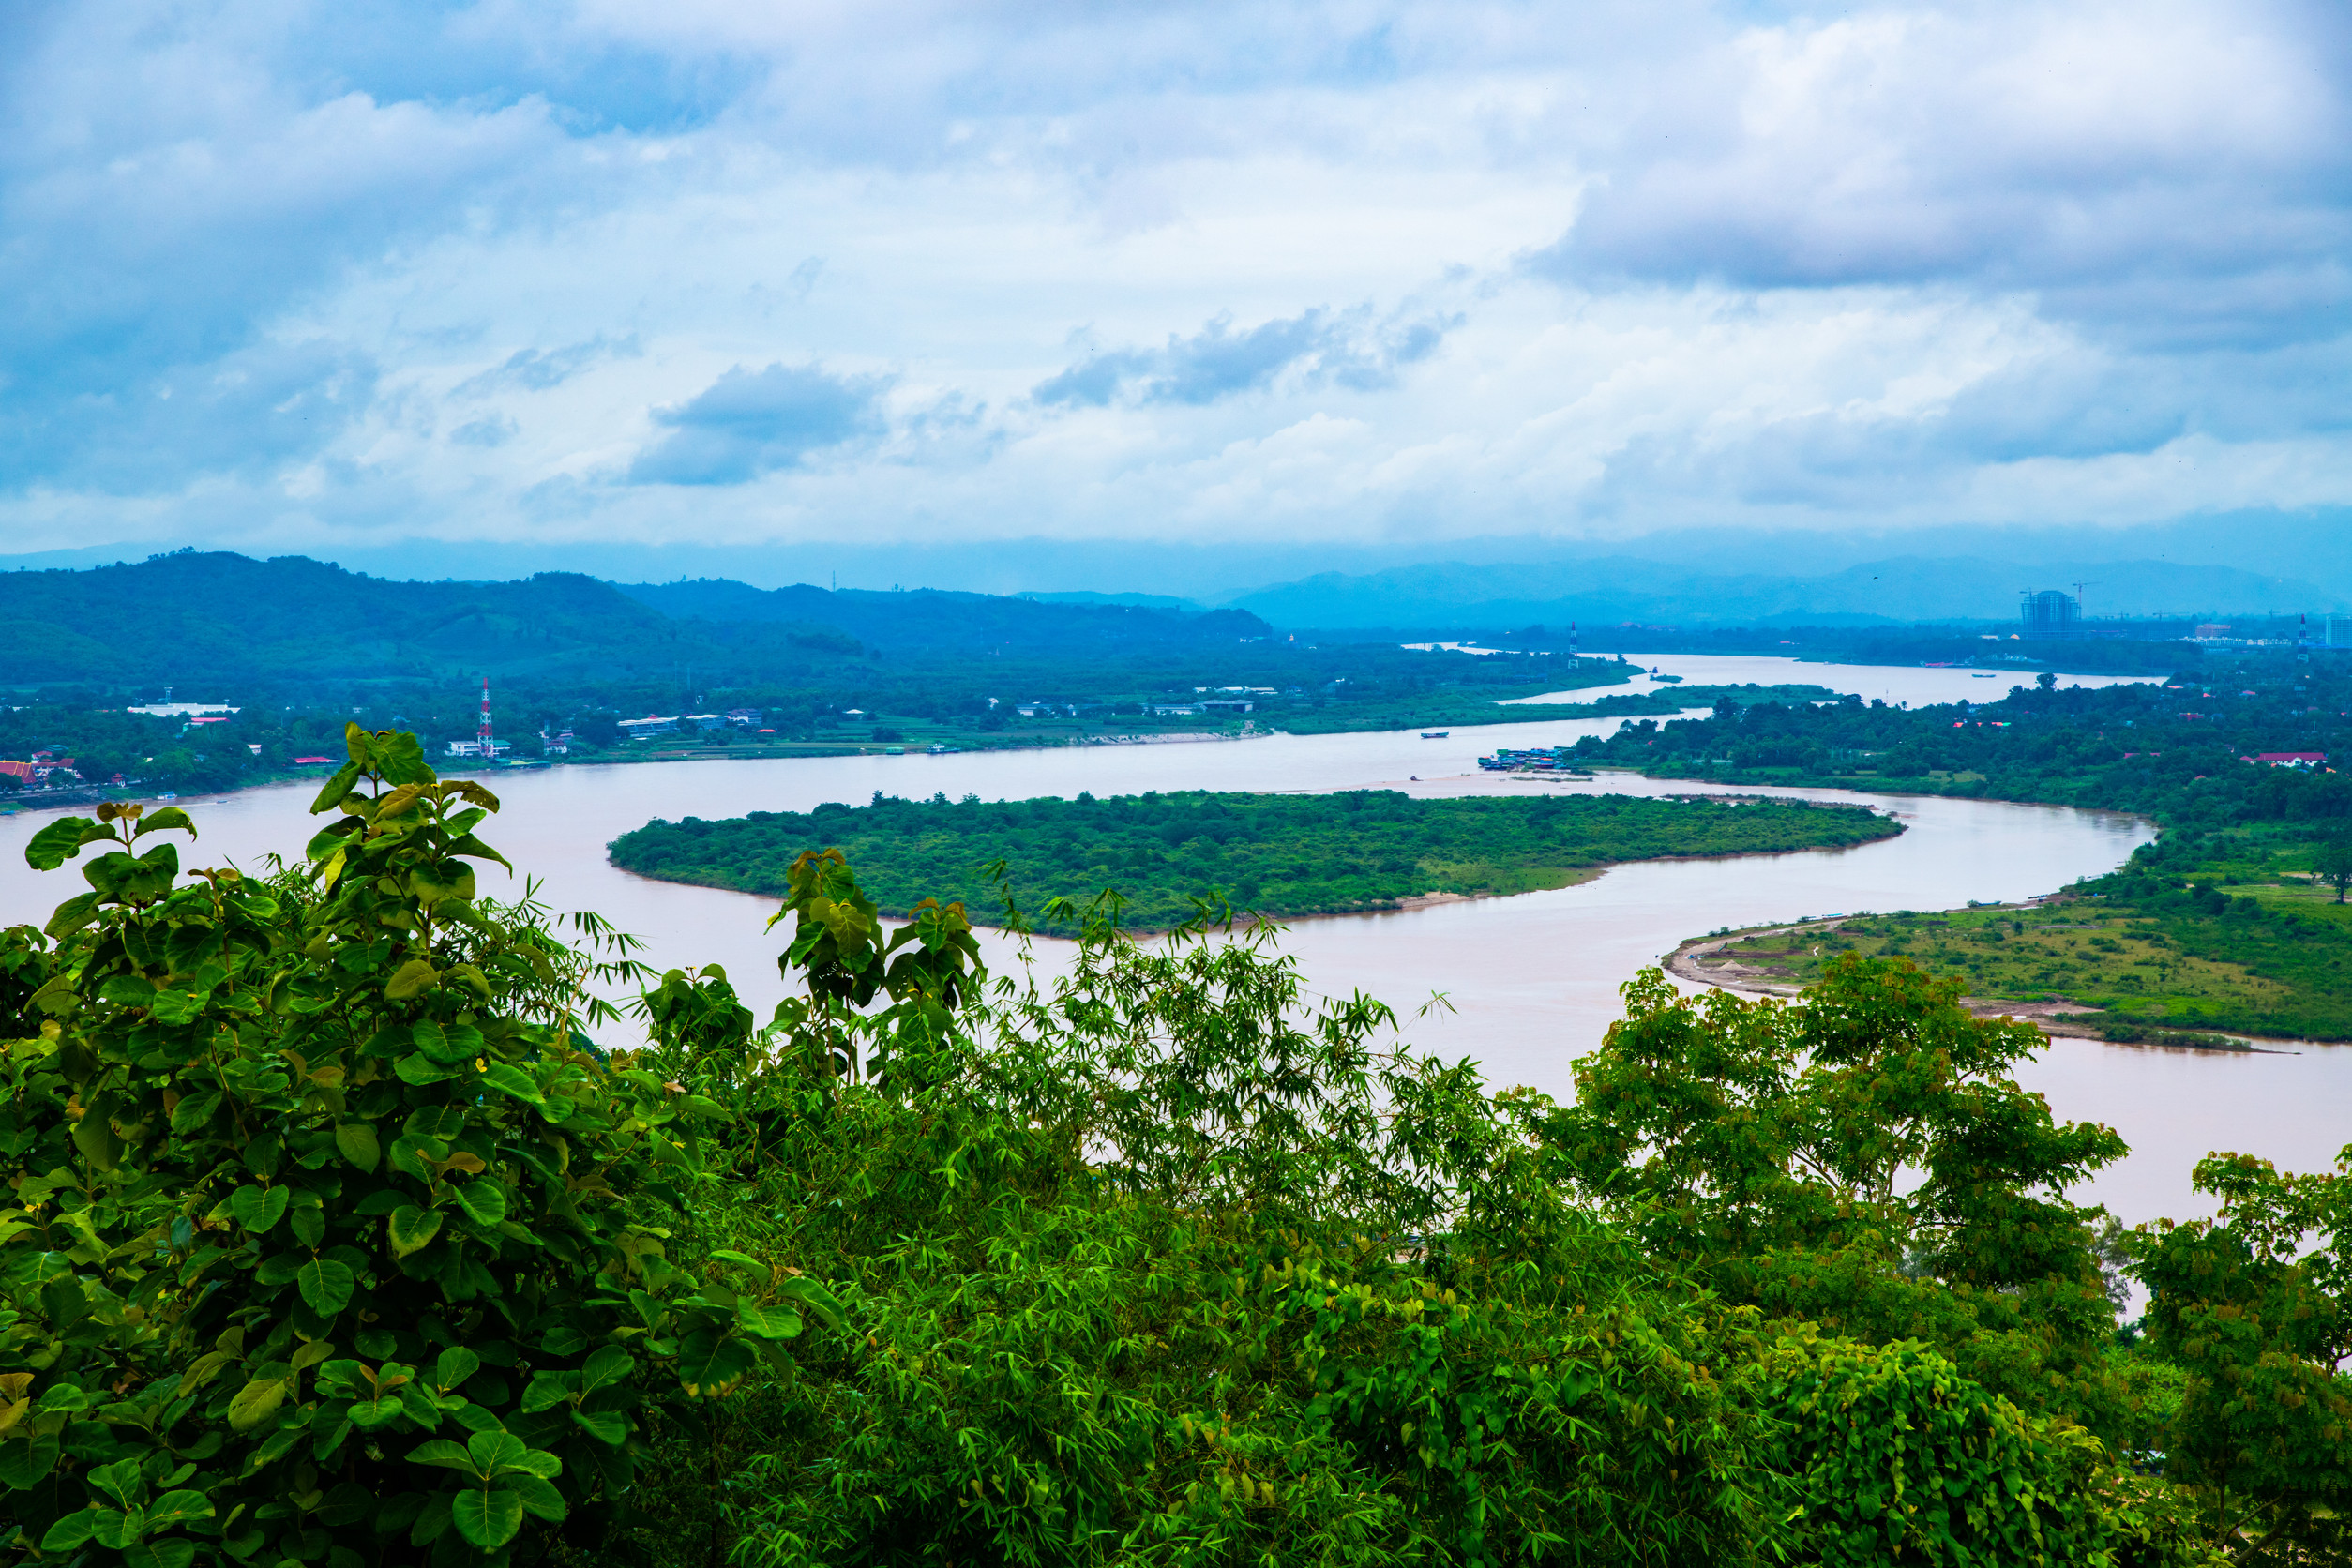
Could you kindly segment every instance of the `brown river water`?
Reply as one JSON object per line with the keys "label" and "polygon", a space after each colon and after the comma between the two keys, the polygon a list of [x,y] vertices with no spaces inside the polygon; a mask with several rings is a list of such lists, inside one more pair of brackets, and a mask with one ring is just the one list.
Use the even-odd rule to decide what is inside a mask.
{"label": "brown river water", "polygon": [[[1342,996],[1359,988],[1395,1006],[1413,1043],[1446,1055],[1476,1057],[1497,1085],[1524,1083],[1566,1097],[1573,1058],[1593,1047],[1619,1013],[1617,987],[1690,935],[1796,917],[2026,898],[2118,866],[2152,831],[2138,818],[2055,807],[1819,791],[1772,791],[1865,802],[1901,817],[1909,831],[1891,840],[1844,851],[1620,866],[1576,888],[1387,913],[1299,921],[1284,941],[1316,991]],[[644,881],[606,861],[608,841],[653,818],[723,817],[892,795],[1003,799],[1182,789],[1326,792],[1383,786],[1428,795],[1540,792],[1671,794],[1692,786],[1605,773],[1593,783],[1516,781],[1477,771],[1475,758],[1497,747],[1553,745],[1616,729],[1615,719],[1482,727],[1426,741],[1412,731],[964,754],[565,767],[491,778],[505,806],[482,835],[541,883],[541,897],[556,910],[593,909],[643,938],[657,968],[719,962],[762,1018],[783,993],[763,897]],[[2296,1054],[2199,1053],[2056,1039],[2021,1076],[2064,1117],[2109,1123],[2134,1147],[2133,1155],[2075,1193],[2133,1220],[2209,1211],[2189,1185],[2190,1165],[2212,1149],[2256,1153],[2292,1169],[2325,1168],[2352,1134],[2352,1047],[2302,1046]],[[1771,659],[1659,656],[1637,661],[1700,681],[1814,682],[1895,701],[1993,701],[2011,685],[1952,671],[1842,667]],[[183,864],[256,866],[268,852],[295,855],[317,825],[306,813],[314,785],[183,800],[204,835]],[[38,919],[84,884],[71,871],[29,872],[21,845],[52,813],[26,811],[0,821],[0,924]],[[1038,942],[1039,961],[1057,963],[1064,944]],[[1002,942],[989,944],[992,964],[1010,957]],[[1452,1007],[1419,1012],[1439,992]]]}

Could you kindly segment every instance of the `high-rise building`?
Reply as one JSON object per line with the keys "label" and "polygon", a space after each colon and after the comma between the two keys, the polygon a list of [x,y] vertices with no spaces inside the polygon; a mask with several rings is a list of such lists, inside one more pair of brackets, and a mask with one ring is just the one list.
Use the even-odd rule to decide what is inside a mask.
{"label": "high-rise building", "polygon": [[2021,606],[2024,637],[2028,639],[2071,638],[2076,635],[2079,623],[2079,603],[2074,597],[2061,591],[2052,590],[2024,595]]}
{"label": "high-rise building", "polygon": [[2352,649],[2352,615],[2329,614],[2326,621],[2325,645],[2331,649]]}

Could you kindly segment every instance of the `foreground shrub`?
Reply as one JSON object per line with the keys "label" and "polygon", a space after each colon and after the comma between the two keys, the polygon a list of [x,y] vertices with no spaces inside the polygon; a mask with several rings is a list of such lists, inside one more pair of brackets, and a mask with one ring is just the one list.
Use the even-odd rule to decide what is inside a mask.
{"label": "foreground shrub", "polygon": [[[1970,1019],[1908,966],[1843,964],[1802,1008],[1681,1000],[1646,973],[1568,1108],[1404,1048],[1378,1002],[1312,996],[1267,927],[1199,921],[1144,947],[1095,910],[1049,912],[1085,933],[1059,970],[990,977],[963,906],[927,901],[889,932],[837,850],[792,865],[780,970],[798,988],[762,1027],[716,968],[649,975],[590,917],[559,942],[540,911],[476,896],[488,792],[432,777],[411,737],[354,733],[306,856],[264,880],[177,868],[183,813],[110,807],[36,836],[36,866],[79,861],[92,891],[0,941],[8,1097],[0,1139],[0,1461],[13,1552],[71,1568],[653,1561],[666,1568],[852,1563],[2097,1563],[2320,1560],[2340,1545],[2344,1184],[2225,1162],[2201,1173],[2234,1207],[2224,1221],[2141,1240],[2164,1410],[2113,1413],[2160,1379],[2118,1372],[2091,1221],[2061,1190],[2120,1152],[2105,1128],[2060,1125],[2006,1076],[2026,1037]],[[590,988],[635,983],[642,1048],[601,1055],[582,1026],[615,1019]],[[2119,1467],[2118,1440],[2164,1477]]]}
{"label": "foreground shrub", "polygon": [[351,731],[350,757],[314,807],[339,815],[309,846],[309,869],[258,882],[219,870],[179,886],[171,831],[196,833],[185,812],[111,807],[43,828],[27,852],[37,867],[98,852],[41,942],[20,934],[10,970],[29,1032],[9,1045],[0,1161],[10,1189],[0,1212],[0,1388],[8,1398],[0,1460],[19,1549],[137,1568],[218,1563],[495,1562],[544,1551],[553,1531],[593,1549],[625,1518],[652,1400],[684,1401],[730,1390],[828,1298],[745,1257],[694,1277],[672,1266],[653,1216],[704,1179],[687,1117],[718,1115],[644,1071],[609,1068],[576,1029],[584,965],[532,918],[477,898],[473,862],[501,860],[473,831],[499,803],[476,784],[436,781],[412,737]]}
{"label": "foreground shrub", "polygon": [[1779,1464],[1798,1484],[1807,1560],[1845,1568],[1897,1562],[1944,1563],[1955,1568],[2028,1563],[2194,1564],[2220,1560],[2199,1539],[2188,1508],[2161,1483],[2110,1466],[2104,1444],[2073,1423],[2035,1418],[1961,1375],[1948,1359],[1916,1341],[1873,1346],[1799,1332],[1781,1338],[1764,1363],[1754,1395],[1777,1422]]}

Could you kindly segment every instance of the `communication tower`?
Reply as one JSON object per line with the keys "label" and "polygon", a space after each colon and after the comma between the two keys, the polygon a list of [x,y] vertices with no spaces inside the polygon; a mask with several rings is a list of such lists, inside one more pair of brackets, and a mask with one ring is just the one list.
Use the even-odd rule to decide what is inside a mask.
{"label": "communication tower", "polygon": [[479,725],[477,739],[479,754],[486,763],[495,756],[492,747],[492,727],[489,681],[486,673],[482,678],[482,688]]}

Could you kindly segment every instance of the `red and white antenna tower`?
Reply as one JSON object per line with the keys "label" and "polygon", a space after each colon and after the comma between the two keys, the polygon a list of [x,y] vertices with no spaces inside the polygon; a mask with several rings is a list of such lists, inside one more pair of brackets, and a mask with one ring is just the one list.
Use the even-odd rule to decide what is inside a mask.
{"label": "red and white antenna tower", "polygon": [[489,681],[486,673],[482,679],[482,690],[479,729],[477,738],[479,754],[486,762],[492,759],[492,729]]}

